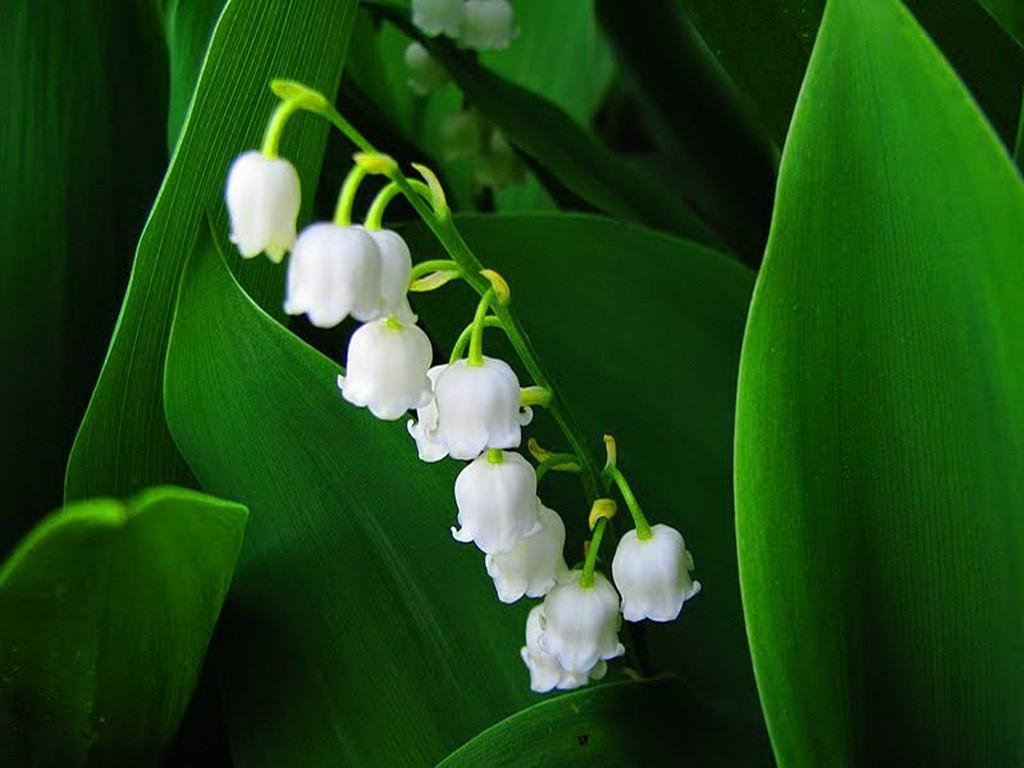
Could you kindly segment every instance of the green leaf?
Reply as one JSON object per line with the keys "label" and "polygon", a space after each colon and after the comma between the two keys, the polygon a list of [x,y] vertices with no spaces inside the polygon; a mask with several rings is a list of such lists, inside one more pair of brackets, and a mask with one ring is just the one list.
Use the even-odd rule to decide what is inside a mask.
{"label": "green leaf", "polygon": [[495,768],[568,768],[597,765],[616,766],[670,765],[675,766],[728,766],[755,765],[744,751],[743,734],[736,733],[727,723],[711,718],[677,680],[663,678],[644,682],[627,682],[587,688],[534,705],[489,728],[440,763],[437,768],[467,768],[486,765]]}
{"label": "green leaf", "polygon": [[[629,625],[626,644],[645,655],[651,672],[671,672],[685,680],[704,704],[726,711],[737,728],[747,729],[767,749],[744,628],[737,572],[732,501],[732,434],[739,349],[753,277],[750,271],[719,253],[685,241],[590,215],[459,216],[460,231],[483,262],[509,279],[514,308],[562,398],[576,414],[597,455],[603,455],[602,434],[611,433],[618,439],[620,463],[650,518],[679,528],[693,552],[704,591],[685,607],[682,619],[672,623]],[[415,308],[435,339],[448,340],[468,319],[474,302],[463,285],[419,297]],[[573,476],[552,474],[543,495],[566,518],[570,554],[581,553],[588,510]],[[417,260],[441,257],[438,247],[420,226],[403,231]],[[542,412],[529,428],[549,450],[564,450],[564,442]],[[498,334],[487,338],[491,353],[513,360]],[[621,531],[631,527],[624,509],[615,523]]]}
{"label": "green leaf", "polygon": [[750,264],[756,266],[761,261],[771,212],[778,152],[765,130],[744,105],[724,70],[678,7],[678,0],[646,0],[640,3],[617,0],[597,0],[596,7],[604,30],[611,40],[646,112],[653,116],[657,141],[677,181],[676,189],[688,191],[706,221]]}
{"label": "green leaf", "polygon": [[582,129],[559,107],[496,75],[478,64],[470,53],[459,49],[448,39],[424,37],[411,23],[405,10],[388,5],[367,2],[367,7],[396,26],[409,36],[420,40],[445,67],[469,100],[497,125],[514,146],[549,172],[570,191],[599,210],[619,218],[642,223],[710,243],[717,242],[717,238],[680,199],[655,180],[603,146],[588,132]]}
{"label": "green leaf", "polygon": [[224,0],[156,0],[163,18],[164,33],[167,43],[170,73],[170,90],[167,131],[167,142],[169,149],[173,151],[185,119],[214,26],[224,5]]}
{"label": "green leaf", "polygon": [[[715,0],[678,0],[742,93],[750,99],[780,142],[784,140],[824,4],[824,0],[760,0],[726,3]],[[951,60],[1006,143],[1012,143],[1024,74],[1024,54],[975,1],[911,0],[907,3],[922,25]]]}
{"label": "green leaf", "polygon": [[776,754],[781,765],[1015,765],[1023,760],[1024,671],[1019,658],[1024,639],[1024,441],[1024,312],[1024,183],[965,89],[910,15],[895,0],[832,0],[824,20],[785,147],[773,229],[752,305],[741,364],[736,433],[737,526],[744,602],[758,682]]}
{"label": "green leaf", "polygon": [[238,555],[247,514],[245,507],[186,490],[165,486],[148,490],[125,504],[108,498],[74,503],[43,521],[26,537],[0,570],[0,761],[10,765],[58,766],[154,764],[177,727],[192,691]]}
{"label": "green leaf", "polygon": [[1016,0],[979,0],[980,4],[997,20],[1004,30],[1016,40],[1019,45],[1024,46],[1024,5]]}
{"label": "green leaf", "polygon": [[385,424],[342,401],[335,380],[340,369],[276,324],[242,293],[212,245],[203,244],[187,269],[168,353],[165,398],[168,420],[175,440],[205,488],[247,501],[254,512],[231,598],[218,636],[228,721],[234,758],[242,765],[415,765],[435,762],[483,728],[529,702],[528,676],[519,658],[527,606],[506,607],[498,603],[478,550],[453,542],[455,462],[439,467],[420,463],[404,423]]}
{"label": "green leaf", "polygon": [[61,484],[67,452],[100,365],[130,264],[130,250],[140,230],[166,160],[163,138],[167,78],[160,30],[155,18],[136,4],[98,4],[89,0],[68,0],[51,9],[31,0],[5,2],[0,33],[0,99],[4,109],[0,137],[0,231],[0,357],[6,370],[0,388],[0,429],[7,449],[0,484],[4,507],[0,517],[0,553],[5,553],[30,526],[61,502]]}
{"label": "green leaf", "polygon": [[[233,156],[255,145],[275,101],[266,84],[273,77],[297,78],[332,96],[337,91],[347,40],[356,0],[302,0],[285,4],[268,0],[230,0],[219,20],[196,90],[194,101],[162,188],[139,243],[129,288],[99,381],[73,447],[66,478],[66,497],[75,498],[107,493],[120,495],[151,483],[190,479],[166,429],[161,401],[162,366],[181,266],[210,210],[223,213],[222,192],[227,169]],[[309,209],[327,129],[325,122],[306,115],[294,118],[281,149],[296,165],[305,184],[305,211]],[[283,272],[263,259],[244,271],[255,296],[277,306]]]}

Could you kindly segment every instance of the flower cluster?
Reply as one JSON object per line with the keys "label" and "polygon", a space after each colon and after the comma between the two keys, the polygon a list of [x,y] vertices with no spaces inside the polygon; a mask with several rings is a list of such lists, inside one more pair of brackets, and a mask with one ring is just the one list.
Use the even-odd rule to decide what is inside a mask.
{"label": "flower cluster", "polygon": [[[649,525],[616,461],[615,442],[606,435],[607,463],[599,479],[606,495],[594,500],[588,524],[593,532],[582,568],[569,569],[564,556],[566,528],[559,514],[541,501],[537,484],[549,470],[583,472],[588,460],[580,452],[549,454],[531,441],[530,451],[539,463],[536,467],[518,452],[535,406],[560,408],[546,383],[524,387],[508,362],[482,354],[484,328],[500,327],[515,341],[504,316],[510,293],[507,282],[492,270],[468,270],[464,261],[429,261],[413,266],[410,250],[399,234],[381,227],[382,212],[393,195],[403,192],[437,228],[454,227],[435,176],[420,168],[428,184],[404,178],[391,158],[375,153],[361,153],[342,187],[334,220],[311,223],[295,237],[300,190],[297,171],[276,153],[278,138],[290,111],[300,108],[335,116],[324,100],[302,95],[284,100],[271,122],[262,151],[241,154],[229,170],[226,191],[233,241],[246,258],[264,252],[276,262],[290,249],[285,310],[322,327],[333,327],[350,316],[361,323],[349,341],[345,374],[337,379],[344,399],[384,420],[396,420],[415,410],[407,425],[421,460],[434,463],[447,457],[465,462],[454,488],[458,524],[451,529],[454,540],[478,547],[500,602],[511,603],[526,598],[544,598],[529,614],[522,656],[535,691],[576,688],[605,675],[608,661],[625,653],[618,636],[622,621],[672,621],[701,586],[690,578],[694,563],[679,532],[665,525]],[[471,323],[456,342],[448,364],[432,366],[433,350],[408,302],[408,290],[432,290],[452,279],[476,280],[482,296]],[[622,494],[636,527],[620,539],[610,568],[614,583],[596,569],[598,550],[617,504],[607,496],[615,487]],[[352,203],[363,177],[376,173],[390,178],[361,225],[350,223]],[[418,3],[418,7],[440,8],[444,3]]]}
{"label": "flower cluster", "polygon": [[516,33],[513,10],[508,0],[412,0],[412,21],[423,33],[431,37],[443,35],[455,40],[467,48],[477,50],[505,50]]}

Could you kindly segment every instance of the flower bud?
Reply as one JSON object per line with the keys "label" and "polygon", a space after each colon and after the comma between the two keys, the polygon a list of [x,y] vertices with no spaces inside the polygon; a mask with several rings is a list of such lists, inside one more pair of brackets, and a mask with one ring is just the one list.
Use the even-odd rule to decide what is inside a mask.
{"label": "flower bud", "polygon": [[686,550],[683,537],[676,529],[661,523],[651,527],[651,538],[640,540],[635,529],[628,532],[620,539],[612,563],[612,572],[615,584],[622,596],[622,608],[625,619],[632,622],[648,619],[659,622],[671,621],[677,618],[685,601],[697,594],[701,587],[700,582],[693,581],[691,575],[694,566],[691,554]]}
{"label": "flower bud", "polygon": [[542,626],[545,622],[543,605],[538,605],[531,610],[528,616],[526,627],[526,645],[521,648],[520,654],[530,673],[532,691],[544,693],[554,689],[569,690],[581,687],[591,679],[602,679],[608,670],[605,661],[600,661],[586,673],[582,674],[568,672],[560,666],[556,658],[539,646],[539,639],[543,631]]}
{"label": "flower bud", "polygon": [[380,294],[379,316],[383,317],[392,315],[404,323],[416,323],[416,317],[408,303],[407,294],[412,267],[411,255],[407,244],[397,232],[385,229],[366,231],[377,245],[380,257]]}
{"label": "flower bud", "polygon": [[464,5],[460,40],[466,47],[478,50],[501,50],[507,48],[510,41],[516,34],[513,23],[513,9],[507,0],[467,0]]}
{"label": "flower bud", "polygon": [[[438,412],[433,392],[427,404],[417,409],[417,416],[416,420],[410,419],[407,423],[407,429],[416,442],[418,455],[421,460],[430,463],[439,461],[448,456],[447,446],[438,438]],[[448,366],[444,364],[432,367],[428,370],[427,375],[432,388],[436,385],[437,378]]]}
{"label": "flower bud", "polygon": [[378,419],[393,420],[405,414],[408,409],[423,406],[430,399],[430,385],[426,375],[432,356],[431,345],[425,333],[414,324],[402,324],[391,318],[365,323],[353,334],[349,343],[346,366],[346,375],[337,377],[344,398],[355,405],[368,408]]}
{"label": "flower bud", "polygon": [[461,471],[456,480],[455,491],[460,529],[452,528],[453,537],[462,543],[474,542],[479,549],[488,554],[509,552],[522,538],[532,535],[540,530],[536,492],[536,474],[534,469],[520,454],[502,451],[500,463],[494,463],[488,455],[480,456]]}
{"label": "flower bud", "polygon": [[443,34],[453,38],[458,36],[462,20],[463,6],[463,0],[412,0],[412,20],[414,25],[427,35],[432,37]]}
{"label": "flower bud", "polygon": [[556,658],[560,666],[569,672],[583,674],[594,668],[599,661],[621,656],[625,651],[617,636],[621,621],[619,610],[619,595],[608,579],[598,572],[594,573],[593,587],[580,586],[581,571],[570,571],[568,578],[549,592],[543,603],[542,633],[538,641],[541,648]]}
{"label": "flower bud", "polygon": [[520,539],[509,552],[498,554],[488,554],[485,559],[487,574],[493,578],[499,599],[502,603],[513,603],[525,595],[532,598],[544,596],[560,580],[568,577],[568,569],[564,559],[565,527],[559,515],[536,499],[540,529],[530,536]]}
{"label": "flower bud", "polygon": [[516,448],[521,443],[521,426],[529,421],[529,415],[520,412],[520,386],[515,373],[510,366],[501,360],[485,357],[482,365],[473,366],[465,359],[455,362],[440,374],[435,385],[435,396],[438,412],[438,439],[445,444],[453,459],[471,460],[489,448]]}
{"label": "flower bud", "polygon": [[296,237],[296,224],[301,198],[301,186],[297,172],[291,162],[278,158],[269,158],[254,150],[239,155],[232,164],[228,172],[225,194],[231,225],[230,239],[238,248],[243,257],[251,258],[264,251],[275,264],[281,261],[286,251],[292,247]]}
{"label": "flower bud", "polygon": [[381,255],[374,239],[360,227],[345,227],[326,222],[312,224],[304,229],[296,241],[288,268],[285,310],[290,315],[306,314],[313,325],[328,328],[339,324],[350,314],[360,321],[373,320],[379,315],[381,300]]}
{"label": "flower bud", "polygon": [[423,96],[444,85],[449,81],[449,74],[444,68],[427,50],[420,42],[411,42],[404,52],[404,59],[407,75],[407,82],[413,93]]}

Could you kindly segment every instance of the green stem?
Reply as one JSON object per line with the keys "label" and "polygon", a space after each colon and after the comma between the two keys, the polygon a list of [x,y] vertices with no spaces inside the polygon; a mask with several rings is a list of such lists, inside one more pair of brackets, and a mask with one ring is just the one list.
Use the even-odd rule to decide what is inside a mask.
{"label": "green stem", "polygon": [[[393,198],[402,193],[401,187],[396,182],[391,181],[381,189],[375,197],[369,209],[364,222],[365,228],[369,230],[377,230],[381,228],[385,211]],[[428,185],[417,180],[409,180],[411,187],[427,200],[431,200],[431,192]]]}
{"label": "green stem", "polygon": [[597,523],[594,529],[587,551],[582,574],[580,578],[579,585],[586,589],[593,588],[594,584],[594,572],[599,549],[607,523],[607,518],[601,518]]}
{"label": "green stem", "polygon": [[618,487],[633,519],[639,540],[648,540],[652,535],[649,523],[641,510],[640,506],[625,477],[616,466],[607,466],[604,471],[605,476],[611,479]]}
{"label": "green stem", "polygon": [[261,149],[261,153],[266,157],[273,159],[278,157],[280,140],[287,122],[292,115],[301,108],[300,102],[293,99],[280,102],[273,113],[266,127]]}
{"label": "green stem", "polygon": [[353,166],[347,175],[340,191],[333,219],[334,223],[339,226],[351,226],[351,214],[357,192],[359,187],[366,175],[366,171],[358,164]]}
{"label": "green stem", "polygon": [[502,449],[493,448],[489,448],[486,453],[488,463],[495,465],[504,463],[504,454]]}
{"label": "green stem", "polygon": [[[472,323],[465,327],[456,341],[449,359],[449,364],[453,364],[464,356],[474,327]],[[501,321],[497,318],[493,316],[489,316],[484,319],[484,324],[485,328],[503,328]]]}
{"label": "green stem", "polygon": [[478,304],[471,327],[468,356],[468,365],[472,367],[482,366],[484,362],[483,351],[483,334],[487,313],[495,296],[494,289],[489,289],[482,296]]}

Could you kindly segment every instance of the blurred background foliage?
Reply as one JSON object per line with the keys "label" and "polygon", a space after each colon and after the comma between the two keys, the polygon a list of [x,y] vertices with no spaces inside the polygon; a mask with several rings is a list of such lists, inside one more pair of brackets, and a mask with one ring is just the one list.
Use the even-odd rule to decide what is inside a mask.
{"label": "blurred background foliage", "polygon": [[[415,764],[475,765],[514,750],[527,765],[572,752],[619,765],[623,755],[688,755],[694,764],[765,765],[772,761],[747,646],[733,523],[732,461],[736,379],[749,299],[768,239],[781,157],[825,4],[811,0],[729,3],[700,0],[521,0],[514,2],[520,34],[507,51],[470,55],[444,40],[422,40],[450,72],[452,83],[423,98],[409,91],[401,54],[413,36],[406,5],[350,0],[121,0],[109,3],[8,1],[0,31],[0,168],[7,183],[0,186],[0,427],[8,448],[1,479],[0,550],[10,554],[29,528],[64,500],[132,496],[150,486],[176,482],[246,504],[251,512],[236,578],[192,706],[165,760],[169,764],[392,764],[403,756]],[[424,162],[439,170],[471,246],[510,278],[522,318],[559,386],[599,445],[601,431],[614,431],[649,504],[686,533],[707,590],[678,625],[641,628],[631,639],[636,669],[677,675],[661,682],[618,682],[537,704],[517,657],[524,611],[494,604],[479,562],[447,543],[447,480],[415,464],[401,425],[389,431],[338,405],[332,377],[350,328],[324,334],[292,320],[290,335],[279,327],[282,271],[263,262],[242,264],[225,245],[221,191],[229,159],[257,142],[273,101],[265,85],[274,76],[292,76],[335,96],[341,113],[402,163]],[[956,108],[972,130],[929,145],[942,126],[910,120],[902,150],[953,167],[964,146],[984,145],[984,162],[1001,163],[997,144],[1023,155],[1024,19],[1013,1],[910,0],[907,7],[965,84],[993,135],[965,99]],[[304,179],[304,219],[328,216],[353,148],[309,117],[290,127],[283,148]],[[502,173],[518,183],[494,183],[494,169],[452,145],[453,117],[463,113],[500,132],[516,153]],[[891,136],[841,128],[789,151],[813,157],[844,148],[847,169],[888,148]],[[423,325],[441,345],[464,320],[467,295],[455,292],[422,300]],[[846,82],[808,92],[805,110],[836,103],[854,119],[878,106]],[[1012,218],[1020,210],[1020,176],[960,190]],[[155,665],[153,688],[191,687],[208,629],[196,631],[183,668]],[[946,76],[915,61],[888,82],[898,103],[901,88],[928,88]],[[152,763],[173,727],[157,718],[130,736],[152,746],[126,755]],[[977,294],[962,316],[984,327],[1013,294]],[[817,732],[784,737],[773,727],[776,753],[796,765]],[[382,667],[370,637],[400,635],[405,626],[409,643]],[[959,402],[956,381],[948,370],[921,402]],[[1020,229],[1009,224],[987,250],[1020,256]],[[891,204],[931,214],[954,200],[895,196]],[[935,468],[906,464],[897,487],[933,483]],[[421,227],[404,228],[417,259],[439,255]],[[550,493],[561,510],[579,506],[578,490],[557,478]],[[112,609],[109,633],[138,631],[124,608]],[[930,306],[906,320],[908,331],[937,321],[941,310]],[[849,286],[886,273],[854,265],[842,273]],[[1000,399],[1020,392],[1016,375],[1004,374],[993,387]],[[380,466],[401,466],[410,487],[393,489]],[[872,38],[859,49],[829,49],[841,64],[867,54]],[[374,589],[348,599],[359,573],[373,573]],[[195,590],[219,607],[216,573]],[[814,326],[778,330],[796,349]],[[865,13],[884,15],[897,0],[868,0]],[[858,209],[860,197],[846,208],[865,227],[877,211]],[[1021,747],[1012,743],[988,753],[992,765]],[[379,604],[400,604],[389,624],[375,614]],[[933,92],[937,105],[960,96],[944,84]],[[824,238],[796,248],[806,254],[833,242]],[[350,629],[352,619],[376,627],[369,636]],[[105,752],[87,752],[74,760],[96,764]],[[1017,623],[999,637],[1021,639]],[[396,203],[395,220],[413,217]],[[583,539],[578,519],[569,540]]]}

